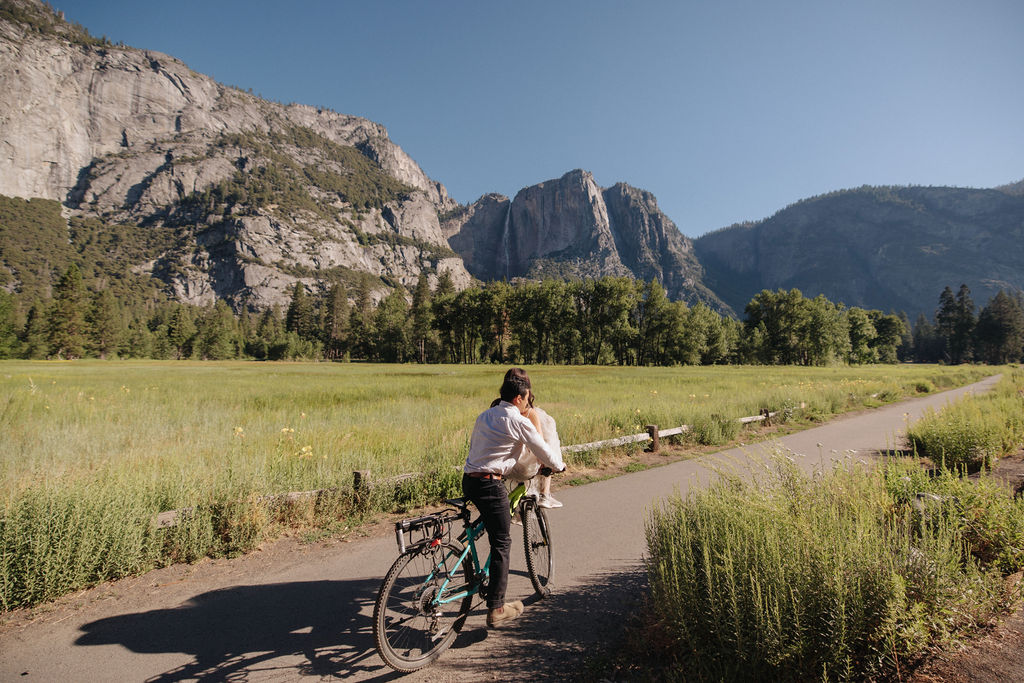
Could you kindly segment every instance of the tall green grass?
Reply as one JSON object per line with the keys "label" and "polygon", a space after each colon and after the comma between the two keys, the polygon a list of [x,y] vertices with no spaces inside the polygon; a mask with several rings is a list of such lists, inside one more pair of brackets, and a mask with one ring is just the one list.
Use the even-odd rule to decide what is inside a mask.
{"label": "tall green grass", "polygon": [[[895,676],[930,646],[949,642],[987,620],[1007,600],[1000,571],[1020,568],[1020,532],[1024,523],[1024,503],[1013,501],[1003,487],[974,488],[951,474],[931,484],[918,463],[894,462],[887,470],[840,469],[811,479],[782,459],[759,484],[727,478],[685,499],[671,498],[651,513],[647,527],[652,616],[644,632],[670,662],[663,675],[680,680],[862,680]],[[918,502],[917,491],[958,492],[959,502],[930,498],[927,506]],[[1010,521],[987,525],[978,520],[1004,518]]]}
{"label": "tall green grass", "polygon": [[1024,371],[1017,369],[1006,372],[994,390],[979,396],[967,396],[939,410],[929,409],[923,417],[908,429],[907,438],[912,450],[939,465],[954,469],[965,468],[972,471],[985,467],[991,467],[999,457],[1017,450],[1024,444]]}
{"label": "tall green grass", "polygon": [[[0,606],[4,610],[37,603],[100,581],[142,572],[161,564],[246,551],[286,526],[341,527],[375,510],[401,511],[456,493],[474,419],[496,394],[504,368],[489,366],[405,366],[401,365],[119,362],[2,362],[0,368]],[[731,437],[729,420],[768,408],[811,419],[916,392],[922,383],[941,388],[980,379],[986,369],[882,366],[851,368],[663,368],[529,367],[539,401],[557,420],[563,444],[580,443],[643,431],[644,425],[706,425],[697,433],[702,441],[716,444]],[[423,477],[354,494],[351,472],[369,470],[377,481],[406,472],[423,472]],[[156,512],[189,507],[179,525],[161,530],[152,522]],[[324,492],[290,503],[268,503],[265,496],[309,489]]]}

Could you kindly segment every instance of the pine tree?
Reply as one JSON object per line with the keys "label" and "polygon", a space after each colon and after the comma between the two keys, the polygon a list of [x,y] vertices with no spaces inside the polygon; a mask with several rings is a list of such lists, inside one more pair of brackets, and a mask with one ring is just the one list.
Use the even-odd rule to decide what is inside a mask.
{"label": "pine tree", "polygon": [[375,334],[374,355],[384,362],[403,362],[408,358],[409,318],[409,306],[405,298],[404,288],[398,287],[379,302],[374,318]]}
{"label": "pine tree", "polygon": [[936,326],[931,324],[922,312],[915,322],[912,335],[913,357],[916,362],[929,363],[935,363],[941,361],[945,356],[946,342]]}
{"label": "pine tree", "polygon": [[1024,350],[1024,312],[1015,300],[1001,289],[980,313],[975,330],[975,336],[980,359],[992,364],[1003,364],[1020,361]]}
{"label": "pine tree", "polygon": [[325,309],[323,329],[323,337],[326,356],[330,359],[338,359],[343,357],[348,336],[350,320],[350,307],[346,290],[343,284],[339,283],[331,287],[328,293]]}
{"label": "pine tree", "polygon": [[349,342],[348,347],[354,358],[370,359],[375,355],[373,346],[375,333],[374,322],[374,310],[369,285],[361,282],[355,300],[355,304],[351,310],[349,332]]}
{"label": "pine tree", "polygon": [[236,330],[236,320],[231,310],[223,300],[218,300],[215,304],[206,310],[200,321],[198,328],[198,352],[203,359],[220,360],[235,358],[238,354],[238,350]]}
{"label": "pine tree", "polygon": [[305,286],[302,282],[296,281],[292,291],[291,299],[286,313],[285,326],[286,331],[295,333],[302,339],[311,341],[316,339],[316,319],[312,300],[307,294]]}
{"label": "pine tree", "polygon": [[429,284],[429,279],[426,272],[422,270],[413,294],[411,311],[412,317],[411,333],[416,352],[418,362],[427,363],[427,349],[432,331],[433,315],[431,306],[432,296]]}
{"label": "pine tree", "polygon": [[92,352],[102,358],[116,357],[125,341],[127,332],[120,306],[117,301],[109,290],[104,290],[95,296],[87,319],[90,341],[89,345]]}
{"label": "pine tree", "polygon": [[263,311],[256,325],[254,338],[247,347],[247,352],[254,357],[261,360],[278,360],[282,358],[286,349],[284,326],[278,309],[276,305]]}
{"label": "pine tree", "polygon": [[31,307],[27,315],[24,329],[21,338],[22,344],[21,357],[32,360],[45,359],[49,353],[47,317],[47,305],[37,300]]}
{"label": "pine tree", "polygon": [[950,340],[951,360],[954,364],[969,362],[973,357],[973,337],[976,320],[974,315],[975,307],[970,295],[970,291],[966,284],[962,284],[956,296],[955,319],[953,330],[953,335]]}
{"label": "pine tree", "polygon": [[80,270],[73,263],[62,276],[54,290],[53,304],[50,311],[48,337],[51,355],[61,358],[70,359],[83,357],[86,340],[86,292]]}
{"label": "pine tree", "polygon": [[16,312],[13,297],[5,291],[0,290],[0,359],[15,358],[19,350],[19,342],[17,333],[15,316]]}
{"label": "pine tree", "polygon": [[180,360],[191,356],[197,333],[197,328],[194,322],[189,308],[184,305],[178,304],[174,309],[167,323],[166,330],[166,338],[170,344],[176,359]]}
{"label": "pine tree", "polygon": [[455,294],[455,289],[450,270],[446,269],[439,274],[437,284],[434,291],[434,296],[437,297]]}
{"label": "pine tree", "polygon": [[940,295],[938,308],[935,315],[937,333],[943,340],[946,360],[954,363],[954,339],[956,332],[958,313],[957,300],[950,287],[946,286]]}
{"label": "pine tree", "polygon": [[134,358],[154,358],[154,336],[145,321],[140,318],[137,318],[129,323],[126,335],[126,356]]}

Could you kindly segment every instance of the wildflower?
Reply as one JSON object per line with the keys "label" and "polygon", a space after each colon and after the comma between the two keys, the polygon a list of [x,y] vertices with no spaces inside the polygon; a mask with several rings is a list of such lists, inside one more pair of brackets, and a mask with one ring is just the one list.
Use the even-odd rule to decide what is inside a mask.
{"label": "wildflower", "polygon": [[127,386],[123,385],[122,384],[121,389],[125,394],[130,393],[130,389]]}
{"label": "wildflower", "polygon": [[312,455],[312,447],[309,445],[307,445],[302,447],[298,453],[297,452],[298,457],[308,457]]}
{"label": "wildflower", "polygon": [[89,398],[90,401],[95,401],[95,397],[91,396]]}
{"label": "wildflower", "polygon": [[300,418],[304,419],[308,416],[305,415],[307,414],[303,412],[301,413],[300,414]]}
{"label": "wildflower", "polygon": [[280,430],[282,434],[290,434],[294,433],[295,429],[288,427],[284,427]]}

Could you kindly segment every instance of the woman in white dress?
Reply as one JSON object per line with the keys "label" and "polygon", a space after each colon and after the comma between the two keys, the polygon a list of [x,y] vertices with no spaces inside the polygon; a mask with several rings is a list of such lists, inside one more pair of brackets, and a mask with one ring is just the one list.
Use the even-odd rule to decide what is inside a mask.
{"label": "woman in white dress", "polygon": [[[526,449],[507,476],[510,480],[526,482],[528,489],[527,493],[534,493],[537,497],[539,506],[545,508],[558,508],[564,505],[550,494],[551,471],[541,472],[541,464],[529,450]],[[534,405],[534,396],[531,385],[529,400],[529,407],[524,415],[533,423],[547,443],[555,448],[561,448],[555,420],[544,410]],[[520,368],[513,368],[506,372],[506,378],[513,374],[529,381],[527,373]]]}

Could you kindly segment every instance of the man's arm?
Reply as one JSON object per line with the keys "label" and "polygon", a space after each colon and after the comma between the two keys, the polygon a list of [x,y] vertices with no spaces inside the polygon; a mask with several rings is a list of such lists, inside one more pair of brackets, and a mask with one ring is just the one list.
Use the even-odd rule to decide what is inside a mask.
{"label": "man's arm", "polygon": [[522,440],[538,459],[545,465],[558,472],[564,471],[566,468],[560,450],[548,444],[540,433],[529,420],[524,418],[521,422],[517,422],[522,432]]}

